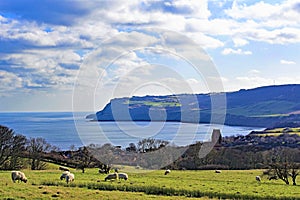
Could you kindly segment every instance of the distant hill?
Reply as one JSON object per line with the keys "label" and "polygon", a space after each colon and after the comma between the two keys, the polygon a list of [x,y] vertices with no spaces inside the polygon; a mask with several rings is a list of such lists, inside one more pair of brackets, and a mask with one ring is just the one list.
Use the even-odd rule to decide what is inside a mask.
{"label": "distant hill", "polygon": [[[227,106],[225,124],[229,125],[248,126],[253,126],[270,128],[271,127],[298,126],[300,125],[300,85],[292,84],[294,85],[288,85],[268,86],[245,90],[245,89],[234,92],[229,92],[225,93]],[[199,94],[195,95],[187,94],[159,96],[128,97],[113,99],[106,105],[104,109],[94,114],[87,116],[87,118],[100,121],[128,120],[141,121],[148,121],[152,120],[163,121],[177,121],[197,123],[212,123],[211,118],[212,111],[211,108],[211,96],[214,95],[214,97],[224,95],[224,93],[220,94],[212,93],[214,94]],[[220,113],[212,113],[216,116]]]}

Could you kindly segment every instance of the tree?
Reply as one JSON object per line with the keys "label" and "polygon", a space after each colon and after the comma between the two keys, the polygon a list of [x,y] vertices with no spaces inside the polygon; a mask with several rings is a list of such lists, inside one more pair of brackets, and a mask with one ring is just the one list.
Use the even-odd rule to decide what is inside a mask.
{"label": "tree", "polygon": [[[0,124],[0,167],[4,168],[3,167],[5,163],[5,165],[4,169],[10,169],[17,168],[18,161],[20,153],[24,150],[24,147],[26,139],[24,136],[20,135],[15,135],[14,131],[13,130],[8,128],[9,127],[1,126]],[[6,163],[10,162],[9,163],[9,164]]]}
{"label": "tree", "polygon": [[20,158],[22,153],[23,151],[24,153],[26,141],[26,137],[22,135],[16,135],[15,137],[14,135],[13,141],[12,150],[10,155],[9,164],[7,169],[18,169],[22,168],[22,163]]}
{"label": "tree", "polygon": [[31,159],[31,169],[33,170],[37,170],[44,169],[46,165],[46,163],[44,162],[42,162],[42,154],[51,150],[51,146],[49,143],[48,144],[44,138],[30,138],[28,141],[28,143],[27,150]]}
{"label": "tree", "polygon": [[137,150],[137,148],[135,144],[134,143],[130,143],[128,147],[126,149],[127,152],[136,152]]}
{"label": "tree", "polygon": [[94,161],[93,155],[90,153],[89,149],[94,148],[93,146],[89,146],[89,147],[84,146],[84,147],[79,148],[78,152],[74,155],[75,160],[77,160],[79,162],[78,167],[79,168],[82,170],[82,173],[85,173],[85,168],[90,167],[92,162]]}
{"label": "tree", "polygon": [[283,181],[288,185],[289,183],[289,177],[291,177],[293,182],[293,185],[296,185],[296,179],[299,174],[300,165],[295,162],[295,158],[299,155],[299,150],[295,149],[285,148],[281,147],[283,148],[277,148],[270,152],[271,154],[271,160],[269,164],[270,169],[266,173],[271,177],[277,177]]}
{"label": "tree", "polygon": [[138,142],[138,151],[142,153],[148,152],[150,151],[154,151],[164,147],[168,145],[170,143],[167,141],[162,140],[158,139],[150,138],[146,138],[141,140]]}
{"label": "tree", "polygon": [[299,168],[300,170],[300,166],[299,164],[297,165],[296,163],[292,163],[291,166],[291,171],[289,175],[291,176],[293,183],[293,185],[296,185],[296,179],[300,172]]}

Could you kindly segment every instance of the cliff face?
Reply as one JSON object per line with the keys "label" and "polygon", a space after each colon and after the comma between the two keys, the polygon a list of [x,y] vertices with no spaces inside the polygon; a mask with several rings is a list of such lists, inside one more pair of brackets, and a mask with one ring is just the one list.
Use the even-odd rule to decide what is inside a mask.
{"label": "cliff face", "polygon": [[[122,120],[145,121],[176,121],[198,123],[218,123],[218,117],[222,118],[222,112],[218,113],[218,110],[212,111],[212,95],[214,95],[214,99],[226,95],[225,102],[227,106],[225,118],[225,124],[230,125],[270,127],[275,126],[280,123],[283,127],[285,123],[300,124],[300,85],[282,85],[280,86],[270,86],[221,94],[202,94],[192,95],[188,94],[160,96],[151,96],[124,98],[113,99],[106,105],[104,109],[96,113],[96,118],[93,120],[106,121]],[[212,119],[212,113],[215,118]]]}

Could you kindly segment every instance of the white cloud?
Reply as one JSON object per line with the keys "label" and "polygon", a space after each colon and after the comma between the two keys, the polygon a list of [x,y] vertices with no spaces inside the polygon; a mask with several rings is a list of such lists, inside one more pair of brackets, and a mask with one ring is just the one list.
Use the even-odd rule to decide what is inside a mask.
{"label": "white cloud", "polygon": [[201,47],[206,49],[209,48],[215,49],[216,48],[223,47],[224,45],[225,44],[221,41],[212,37],[206,35],[201,33],[187,33],[185,34],[197,43],[197,44],[201,45]]}
{"label": "white cloud", "polygon": [[253,69],[249,71],[248,72],[247,74],[251,76],[259,76],[261,73],[261,71],[256,69]]}
{"label": "white cloud", "polygon": [[223,55],[235,54],[242,55],[252,55],[252,52],[250,51],[244,51],[241,49],[235,49],[237,50],[229,48],[225,48],[222,52]]}
{"label": "white cloud", "polygon": [[181,10],[185,10],[189,13],[185,13],[189,16],[191,16],[199,18],[203,18],[207,19],[211,14],[208,8],[207,4],[208,0],[202,0],[200,4],[199,2],[192,0],[173,0],[175,1],[168,2],[168,5],[174,7],[180,11]]}
{"label": "white cloud", "polygon": [[300,29],[296,28],[284,28],[280,29],[272,30],[271,31],[264,29],[254,29],[246,31],[244,30],[240,30],[240,34],[244,35],[244,37],[255,41],[259,41],[266,42],[272,44],[281,44],[296,43],[300,42]]}
{"label": "white cloud", "polygon": [[13,91],[18,88],[22,88],[23,82],[22,78],[21,78],[14,74],[3,70],[0,70],[0,96],[4,96],[9,95],[8,92]]}
{"label": "white cloud", "polygon": [[233,38],[234,46],[237,47],[244,46],[250,43],[246,40],[241,38]]}
{"label": "white cloud", "polygon": [[245,18],[250,19],[248,18],[254,19],[252,18],[257,19],[257,18],[262,19],[267,18],[269,17],[275,13],[279,13],[281,9],[278,5],[274,5],[265,3],[262,1],[261,1],[249,6],[243,5],[238,5],[237,1],[235,0],[234,1],[231,9],[227,10],[226,12],[230,17],[238,19]]}
{"label": "white cloud", "polygon": [[[231,9],[226,10],[225,13],[229,16],[235,19],[250,19],[259,21],[264,22],[265,25],[269,25],[272,27],[277,27],[285,25],[293,25],[298,24],[298,21],[300,14],[295,8],[296,4],[299,3],[294,0],[288,0],[281,2],[283,3],[278,3],[272,4],[261,1],[255,3],[251,5],[239,5],[236,0],[234,2]],[[276,21],[278,23],[273,23]]]}
{"label": "white cloud", "polygon": [[280,63],[286,65],[295,65],[296,63],[296,62],[282,59],[281,61],[280,59]]}
{"label": "white cloud", "polygon": [[271,76],[266,75],[268,74],[263,73],[259,70],[255,69],[252,69],[245,73],[244,75],[238,76],[231,78],[226,78],[226,81],[223,81],[223,86],[224,84],[225,91],[236,91],[242,89],[249,89],[264,86],[273,85],[294,84],[300,84],[300,79],[299,74],[294,74],[290,76],[286,76],[283,74],[278,74]]}
{"label": "white cloud", "polygon": [[237,36],[241,39],[265,42],[272,44],[279,44],[296,43],[300,42],[299,21],[300,16],[300,12],[295,8],[297,3],[293,0],[288,0],[281,3],[270,4],[262,1],[249,5],[244,4],[242,5],[237,4],[237,1],[235,0],[232,7],[224,12],[233,19],[238,26],[233,27],[231,30],[233,36]]}
{"label": "white cloud", "polygon": [[[7,78],[3,84],[9,90],[37,88],[56,89],[60,91],[72,88],[78,68],[87,55],[79,55],[78,51],[86,50],[92,52],[96,47],[100,51],[99,56],[87,64],[109,65],[116,57],[137,47],[143,47],[164,48],[168,45],[173,45],[170,51],[183,55],[188,55],[192,58],[195,51],[191,48],[184,48],[190,45],[186,37],[192,40],[200,46],[211,51],[214,56],[214,49],[224,47],[221,55],[252,55],[251,51],[240,48],[246,46],[254,50],[257,43],[263,43],[267,48],[272,49],[272,44],[282,44],[287,49],[289,44],[298,45],[300,41],[299,19],[300,15],[299,9],[296,5],[297,1],[287,0],[277,3],[259,1],[259,2],[234,1],[233,6],[225,11],[221,7],[230,5],[230,1],[226,0],[212,2],[216,5],[208,8],[209,0],[197,1],[176,0],[171,2],[146,0],[141,1],[134,0],[121,2],[113,1],[107,1],[82,3],[76,4],[77,11],[80,7],[87,12],[83,15],[76,15],[67,26],[58,23],[48,23],[51,19],[41,23],[43,19],[9,18],[0,15],[0,28],[1,61],[6,63],[11,72],[5,72]],[[116,81],[121,77],[142,65],[146,65],[147,61],[136,55],[132,54],[118,58],[115,63],[118,67],[111,78]],[[238,87],[254,87],[251,82],[259,84],[273,84],[272,80],[261,76],[259,71],[237,76],[234,83],[228,78],[222,77],[223,83]],[[170,34],[148,34],[143,27],[160,28],[176,31],[185,37],[174,37]],[[290,55],[290,60],[280,60],[280,64],[296,64],[297,60]],[[103,71],[99,69],[91,69],[95,82]],[[172,79],[164,79],[161,83],[176,84],[181,84]],[[126,83],[140,83],[138,79],[128,79]],[[193,86],[198,85],[196,79],[188,79]],[[88,79],[86,85],[93,88],[94,82]],[[213,13],[218,3],[220,13]],[[181,48],[191,50],[188,52],[180,52]],[[61,17],[71,17],[61,13]],[[246,56],[238,56],[242,59],[247,59]],[[206,54],[202,60],[209,58]],[[239,73],[243,74],[241,66]],[[146,71],[140,72],[146,76]],[[111,74],[104,71],[106,76]],[[200,90],[196,86],[193,90]],[[10,83],[16,83],[15,87]],[[181,91],[178,87],[175,91]],[[256,59],[254,54],[251,58]],[[281,47],[276,46],[280,51]],[[115,37],[113,41],[109,39]],[[218,60],[217,56],[214,60]],[[289,80],[285,78],[281,80]],[[124,78],[124,86],[126,82]]]}
{"label": "white cloud", "polygon": [[186,21],[186,32],[205,33],[205,34],[216,35],[231,35],[232,33],[232,29],[240,27],[239,26],[239,25],[236,21],[229,19],[222,18],[218,19],[210,19],[212,20],[205,19],[191,18],[187,18]]}
{"label": "white cloud", "polygon": [[63,90],[72,88],[77,71],[81,62],[81,57],[72,51],[73,50],[58,51],[46,49],[44,50],[28,50],[18,53],[14,53],[3,56],[2,60],[11,63],[15,63],[12,68],[16,76],[19,75],[23,80],[23,86],[28,89],[33,88],[42,88],[47,89],[52,88],[56,88],[60,90]]}

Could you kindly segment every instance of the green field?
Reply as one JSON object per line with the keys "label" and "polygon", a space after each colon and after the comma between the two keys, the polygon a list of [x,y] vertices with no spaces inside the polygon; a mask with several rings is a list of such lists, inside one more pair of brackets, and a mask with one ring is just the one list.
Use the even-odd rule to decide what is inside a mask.
{"label": "green field", "polygon": [[176,102],[166,102],[160,101],[156,102],[150,101],[131,101],[133,100],[129,101],[129,100],[125,103],[127,104],[134,105],[139,104],[148,106],[159,107],[180,107],[181,105],[180,103]]}
{"label": "green field", "polygon": [[[275,129],[264,130],[266,131],[261,131],[261,133],[257,133],[254,135],[263,136],[279,136],[283,134],[285,128],[273,128]],[[300,136],[300,127],[296,127],[298,128],[289,128],[289,132],[284,133],[286,134],[296,134]]]}
{"label": "green field", "polygon": [[[10,176],[10,171],[0,171],[0,198],[3,199],[97,199],[186,199],[189,197],[203,197],[201,199],[213,198],[220,199],[300,199],[300,186],[285,185],[281,180],[274,181],[270,181],[263,177],[261,182],[255,181],[255,176],[263,174],[261,170],[226,170],[219,174],[215,174],[213,170],[193,171],[173,171],[169,174],[165,176],[164,171],[160,170],[154,171],[138,170],[126,167],[120,170],[129,174],[129,180],[111,181],[104,182],[105,174],[99,174],[96,169],[87,169],[85,174],[78,170],[71,170],[75,175],[75,180],[72,184],[67,184],[59,179],[61,172],[57,169],[52,169],[39,171],[23,170],[28,178],[28,183],[12,183]],[[300,182],[298,177],[298,183]]]}

